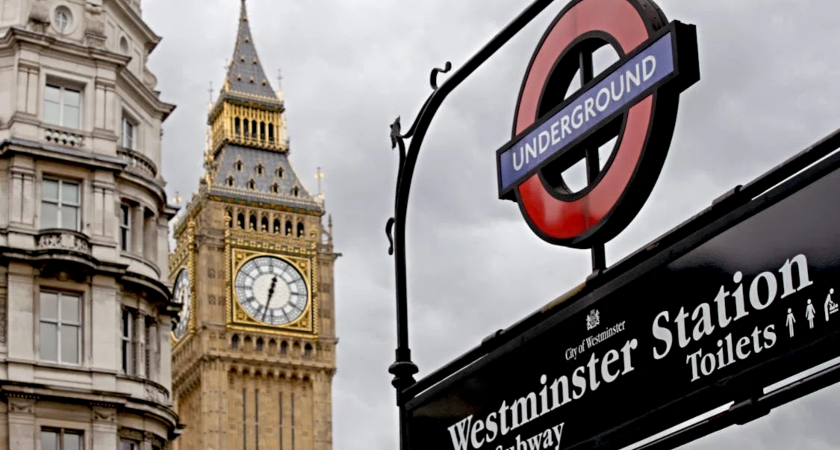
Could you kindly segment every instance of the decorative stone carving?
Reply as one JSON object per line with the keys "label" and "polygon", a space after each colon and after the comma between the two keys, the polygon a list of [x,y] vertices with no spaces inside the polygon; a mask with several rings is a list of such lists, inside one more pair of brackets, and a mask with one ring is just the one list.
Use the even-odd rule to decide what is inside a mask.
{"label": "decorative stone carving", "polygon": [[103,48],[105,47],[106,40],[105,29],[104,8],[99,5],[95,5],[91,3],[87,3],[85,6],[85,20],[86,24],[85,31],[85,37],[87,45],[92,47]]}
{"label": "decorative stone carving", "polygon": [[149,69],[144,67],[143,76],[143,82],[151,89],[155,89],[157,85],[158,81],[155,75],[148,70]]}
{"label": "decorative stone carving", "polygon": [[94,421],[102,421],[112,423],[116,423],[116,410],[112,408],[94,407],[93,409],[94,417]]}
{"label": "decorative stone carving", "polygon": [[46,0],[35,0],[29,14],[29,23],[32,29],[39,32],[45,32],[50,23],[49,7]]}
{"label": "decorative stone carving", "polygon": [[35,399],[24,398],[8,397],[8,411],[11,413],[34,414]]}
{"label": "decorative stone carving", "polygon": [[55,249],[72,250],[77,252],[86,253],[90,253],[90,245],[86,238],[69,231],[61,230],[45,231],[38,237],[37,246],[40,249]]}
{"label": "decorative stone carving", "polygon": [[124,427],[120,427],[118,431],[119,437],[136,441],[144,441],[144,432],[139,430]]}
{"label": "decorative stone carving", "polygon": [[168,392],[164,389],[155,385],[149,384],[145,385],[146,396],[147,400],[160,404],[164,404],[168,403],[169,396]]}

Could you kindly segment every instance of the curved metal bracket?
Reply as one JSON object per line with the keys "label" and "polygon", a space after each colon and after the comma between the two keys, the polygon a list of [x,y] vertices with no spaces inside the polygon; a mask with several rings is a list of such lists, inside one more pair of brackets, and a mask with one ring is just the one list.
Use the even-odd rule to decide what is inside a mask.
{"label": "curved metal bracket", "polygon": [[[397,339],[396,360],[389,368],[389,373],[394,375],[392,382],[397,391],[397,403],[400,409],[400,449],[407,450],[405,414],[404,404],[411,398],[403,394],[404,390],[415,383],[414,375],[418,372],[417,366],[412,362],[408,340],[406,263],[405,256],[405,234],[407,211],[410,189],[419,152],[428,130],[435,115],[447,96],[489,58],[555,0],[535,0],[506,27],[438,87],[437,80],[438,74],[450,72],[452,65],[448,60],[442,68],[434,68],[430,74],[430,83],[433,90],[424,103],[408,131],[402,135],[399,115],[390,127],[391,149],[399,148],[398,175],[396,185],[394,215],[388,219],[386,226],[386,234],[389,240],[389,254],[393,254],[395,258],[397,327]],[[405,139],[411,139],[406,150]]]}

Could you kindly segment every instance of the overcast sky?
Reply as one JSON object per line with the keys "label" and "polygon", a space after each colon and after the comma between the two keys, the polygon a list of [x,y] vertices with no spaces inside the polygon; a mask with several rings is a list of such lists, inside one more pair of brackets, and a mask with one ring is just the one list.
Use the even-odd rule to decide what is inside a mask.
{"label": "overcast sky", "polygon": [[[429,70],[449,60],[457,68],[532,0],[248,0],[253,35],[262,61],[276,90],[276,70],[282,68],[294,166],[310,191],[316,192],[315,168],[322,167],[328,209],[334,219],[336,248],[345,255],[337,263],[338,372],[334,383],[334,449],[396,449],[396,406],[387,368],[394,358],[395,338],[393,260],[388,256],[384,225],[392,213],[397,156],[390,148],[388,125],[400,114],[407,129],[429,92]],[[409,211],[408,248],[411,343],[414,360],[424,375],[476,345],[492,331],[509,325],[581,282],[589,272],[589,253],[546,245],[529,230],[514,203],[497,200],[494,151],[507,141],[521,77],[541,34],[566,1],[558,0],[448,98],[431,128],[418,163]],[[840,126],[840,65],[837,21],[840,5],[836,0],[658,0],[669,18],[698,25],[701,81],[683,95],[673,143],[663,173],[650,200],[634,223],[607,247],[608,262],[614,262],[709,205],[718,195],[750,180]],[[170,197],[177,191],[188,201],[201,176],[209,82],[221,87],[225,62],[232,54],[239,4],[236,0],[144,0],[144,18],[163,39],[150,61],[164,99],[179,106],[165,124],[163,171]],[[835,424],[840,388],[835,387],[805,398],[745,427],[732,428],[691,445],[695,449],[839,448],[840,430]]]}

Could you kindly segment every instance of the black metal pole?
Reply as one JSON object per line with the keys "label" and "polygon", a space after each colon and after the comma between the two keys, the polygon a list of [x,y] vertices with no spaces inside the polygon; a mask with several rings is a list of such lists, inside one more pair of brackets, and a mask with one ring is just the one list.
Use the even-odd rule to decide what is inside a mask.
{"label": "black metal pole", "polygon": [[[470,75],[541,12],[556,0],[535,0],[518,16],[439,87],[437,83],[437,74],[448,72],[452,67],[448,61],[444,69],[433,69],[431,75],[432,94],[426,100],[414,122],[406,133],[402,134],[399,116],[391,126],[391,138],[392,148],[399,147],[400,155],[396,188],[394,217],[389,219],[386,226],[386,233],[391,243],[389,251],[395,258],[397,329],[397,347],[395,353],[396,360],[389,368],[389,372],[394,375],[391,383],[396,389],[400,423],[400,449],[408,450],[405,403],[409,399],[403,394],[404,390],[415,383],[414,375],[418,372],[417,366],[412,362],[408,336],[407,289],[405,251],[405,228],[410,188],[419,151],[432,120],[445,98]],[[405,146],[404,139],[411,139],[407,150]]]}
{"label": "black metal pole", "polygon": [[[583,49],[580,53],[580,87],[581,89],[590,81],[594,78],[594,73],[592,57],[592,52],[588,49]],[[600,171],[599,148],[591,146],[586,149],[586,159],[587,181],[590,185],[595,181]],[[591,249],[592,271],[594,273],[606,269],[605,248],[604,243],[597,243]]]}

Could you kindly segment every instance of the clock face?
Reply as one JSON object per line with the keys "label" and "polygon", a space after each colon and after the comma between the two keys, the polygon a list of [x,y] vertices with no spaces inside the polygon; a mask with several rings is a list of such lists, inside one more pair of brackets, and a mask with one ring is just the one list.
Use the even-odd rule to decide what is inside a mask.
{"label": "clock face", "polygon": [[234,282],[234,288],[238,302],[253,318],[267,324],[280,325],[291,323],[300,317],[306,308],[308,301],[308,294],[306,285],[299,271],[283,259],[269,256],[261,256],[248,261],[239,269]]}
{"label": "clock face", "polygon": [[179,314],[179,321],[173,332],[175,339],[180,340],[187,331],[190,317],[191,299],[190,280],[187,269],[182,269],[177,277],[173,293],[175,302],[181,304],[182,308]]}

